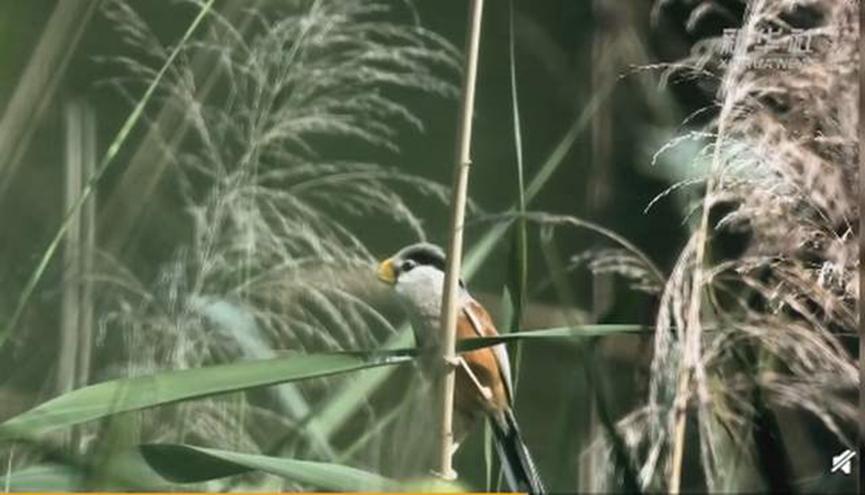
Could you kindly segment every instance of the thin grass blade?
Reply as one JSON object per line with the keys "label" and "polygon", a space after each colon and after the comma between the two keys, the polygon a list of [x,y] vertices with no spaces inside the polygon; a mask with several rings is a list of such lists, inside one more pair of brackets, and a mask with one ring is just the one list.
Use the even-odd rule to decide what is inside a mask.
{"label": "thin grass blade", "polygon": [[75,390],[51,400],[0,424],[0,439],[31,438],[40,434],[123,412],[253,388],[408,362],[413,358],[403,353],[380,354],[356,353],[295,355],[272,359],[251,361],[193,369],[165,372],[142,377],[109,381]]}
{"label": "thin grass blade", "polygon": [[377,474],[344,465],[291,459],[213,449],[181,444],[149,444],[140,447],[142,454],[153,469],[169,480],[178,483],[193,483],[226,477],[253,471],[260,471],[283,477],[292,481],[326,490],[341,491],[394,491],[399,485],[394,481]]}

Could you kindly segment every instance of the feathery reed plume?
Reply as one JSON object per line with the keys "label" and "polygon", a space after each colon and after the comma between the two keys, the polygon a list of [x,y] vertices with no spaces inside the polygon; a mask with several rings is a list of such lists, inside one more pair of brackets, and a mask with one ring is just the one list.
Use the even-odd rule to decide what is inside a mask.
{"label": "feathery reed plume", "polygon": [[[689,442],[697,443],[703,480],[709,492],[749,488],[729,483],[747,479],[733,458],[757,458],[758,473],[769,486],[775,486],[753,426],[774,409],[798,409],[812,414],[839,440],[852,448],[857,406],[850,398],[858,385],[858,371],[849,342],[843,340],[857,331],[859,286],[857,129],[858,125],[858,3],[832,0],[753,1],[749,2],[743,27],[697,44],[690,59],[679,66],[718,75],[718,115],[705,134],[708,142],[695,161],[706,168],[703,199],[696,209],[702,214],[664,287],[657,316],[653,364],[648,405],[619,422],[626,440],[640,460],[641,481],[645,489],[679,491],[683,458]],[[732,233],[746,239],[742,252],[725,253],[717,239]],[[697,435],[686,434],[686,425],[696,425]]]}
{"label": "feathery reed plume", "polygon": [[[370,149],[398,150],[397,135],[406,128],[423,129],[422,120],[393,95],[410,90],[451,98],[457,92],[452,80],[458,69],[458,53],[445,40],[415,24],[381,20],[401,8],[410,20],[414,14],[408,2],[350,2],[309,0],[245,11],[254,21],[246,32],[216,11],[209,12],[205,31],[181,48],[179,59],[158,85],[159,102],[180,107],[192,130],[178,146],[163,145],[182,198],[171,222],[189,225],[190,238],[180,240],[176,255],[162,266],[153,285],[116,260],[103,259],[95,279],[103,286],[98,296],[102,308],[98,335],[100,376],[133,376],[167,368],[191,368],[232,359],[271,356],[275,348],[311,351],[376,348],[394,329],[359,295],[373,259],[350,220],[353,215],[373,216],[402,226],[421,239],[425,236],[420,220],[404,197],[406,191],[446,201],[447,187],[379,164],[350,160],[338,153],[347,142]],[[147,440],[193,441],[202,445],[298,455],[307,458],[336,459],[331,439],[317,434],[312,402],[339,377],[280,387],[271,394],[244,393],[181,404],[142,413],[139,435]],[[128,45],[139,51],[140,57],[105,57],[100,60],[120,67],[125,75],[106,81],[134,102],[136,85],[153,79],[154,68],[171,51],[126,0],[108,0],[102,10]],[[198,91],[201,75],[188,62],[202,53],[213,61],[211,69],[220,75],[214,89],[205,95]],[[98,441],[100,430],[95,428],[90,441]],[[198,0],[181,2],[200,6]]]}

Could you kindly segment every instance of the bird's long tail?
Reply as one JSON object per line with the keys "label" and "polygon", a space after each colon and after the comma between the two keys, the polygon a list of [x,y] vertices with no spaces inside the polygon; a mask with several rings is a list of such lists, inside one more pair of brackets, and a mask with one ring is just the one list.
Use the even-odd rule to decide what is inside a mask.
{"label": "bird's long tail", "polygon": [[496,446],[501,462],[506,481],[512,491],[525,492],[536,494],[543,494],[545,490],[537,469],[526,446],[521,437],[517,423],[512,411],[508,409],[500,418],[490,418],[494,434]]}

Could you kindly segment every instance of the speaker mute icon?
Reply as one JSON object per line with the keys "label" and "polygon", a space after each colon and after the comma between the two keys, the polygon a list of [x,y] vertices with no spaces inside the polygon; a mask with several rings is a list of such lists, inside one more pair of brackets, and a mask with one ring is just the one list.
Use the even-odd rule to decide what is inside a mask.
{"label": "speaker mute icon", "polygon": [[855,456],[856,452],[850,449],[847,449],[840,454],[833,457],[831,471],[833,473],[840,471],[845,475],[849,475],[851,473],[852,465],[852,460]]}

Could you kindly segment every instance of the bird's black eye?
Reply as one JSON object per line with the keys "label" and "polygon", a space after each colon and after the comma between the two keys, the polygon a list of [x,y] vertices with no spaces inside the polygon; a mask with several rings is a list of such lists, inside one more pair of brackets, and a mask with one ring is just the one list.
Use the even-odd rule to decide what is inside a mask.
{"label": "bird's black eye", "polygon": [[412,260],[408,259],[403,261],[402,262],[399,267],[400,272],[404,273],[410,270],[416,266],[417,266],[417,263]]}

